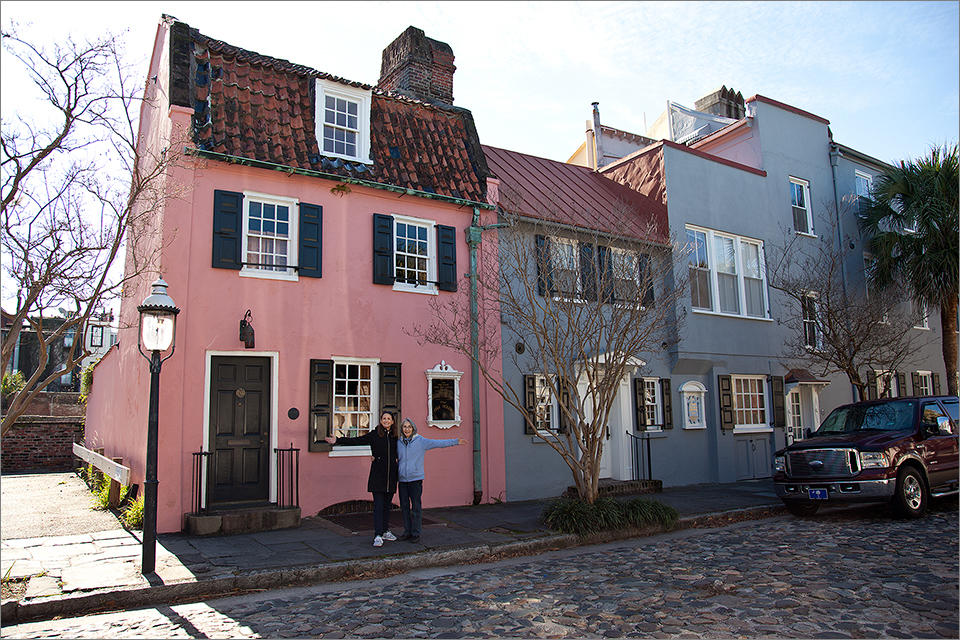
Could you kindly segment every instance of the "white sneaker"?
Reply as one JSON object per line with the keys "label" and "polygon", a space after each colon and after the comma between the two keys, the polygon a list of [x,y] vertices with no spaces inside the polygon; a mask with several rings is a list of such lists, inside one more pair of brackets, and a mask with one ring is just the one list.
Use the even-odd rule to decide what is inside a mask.
{"label": "white sneaker", "polygon": [[397,540],[396,536],[389,531],[387,531],[382,536],[384,540],[389,541],[395,541]]}
{"label": "white sneaker", "polygon": [[375,547],[379,547],[383,545],[383,538],[380,536],[376,536],[374,539],[373,546]]}

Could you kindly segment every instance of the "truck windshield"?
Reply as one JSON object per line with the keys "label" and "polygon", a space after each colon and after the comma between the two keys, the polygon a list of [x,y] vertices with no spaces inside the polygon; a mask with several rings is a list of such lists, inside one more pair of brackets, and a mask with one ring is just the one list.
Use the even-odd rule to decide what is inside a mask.
{"label": "truck windshield", "polygon": [[915,402],[911,401],[895,401],[874,405],[841,407],[834,410],[822,423],[816,434],[821,435],[872,430],[893,431],[910,429],[914,424]]}

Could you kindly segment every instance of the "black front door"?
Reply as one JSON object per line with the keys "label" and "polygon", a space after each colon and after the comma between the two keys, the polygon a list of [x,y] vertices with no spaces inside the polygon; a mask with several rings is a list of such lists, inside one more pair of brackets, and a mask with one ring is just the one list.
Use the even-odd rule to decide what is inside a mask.
{"label": "black front door", "polygon": [[269,500],[270,386],[270,358],[214,356],[212,360],[210,418],[213,457],[209,469],[210,502],[213,507],[226,502],[265,502]]}

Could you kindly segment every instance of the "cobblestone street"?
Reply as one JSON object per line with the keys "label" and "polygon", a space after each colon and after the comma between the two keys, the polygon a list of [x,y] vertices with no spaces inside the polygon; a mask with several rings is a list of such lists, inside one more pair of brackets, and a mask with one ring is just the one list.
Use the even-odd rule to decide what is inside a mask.
{"label": "cobblestone street", "polygon": [[4,627],[3,638],[181,638],[284,637],[360,638],[621,637],[687,638],[766,637],[803,638],[958,637],[958,502],[953,498],[933,502],[931,512],[918,521],[893,520],[886,506],[829,511],[809,520],[787,517],[739,523],[723,529],[693,530],[594,547],[576,548],[491,564],[426,570],[387,578],[244,595],[198,603]]}

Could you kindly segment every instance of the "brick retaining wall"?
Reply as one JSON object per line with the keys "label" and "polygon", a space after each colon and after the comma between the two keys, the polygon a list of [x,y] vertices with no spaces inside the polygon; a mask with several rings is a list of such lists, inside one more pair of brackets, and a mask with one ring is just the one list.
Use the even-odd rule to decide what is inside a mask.
{"label": "brick retaining wall", "polygon": [[0,466],[3,473],[34,471],[73,471],[77,465],[77,460],[72,451],[73,442],[82,442],[82,417],[21,416],[18,420],[2,438],[0,445]]}

